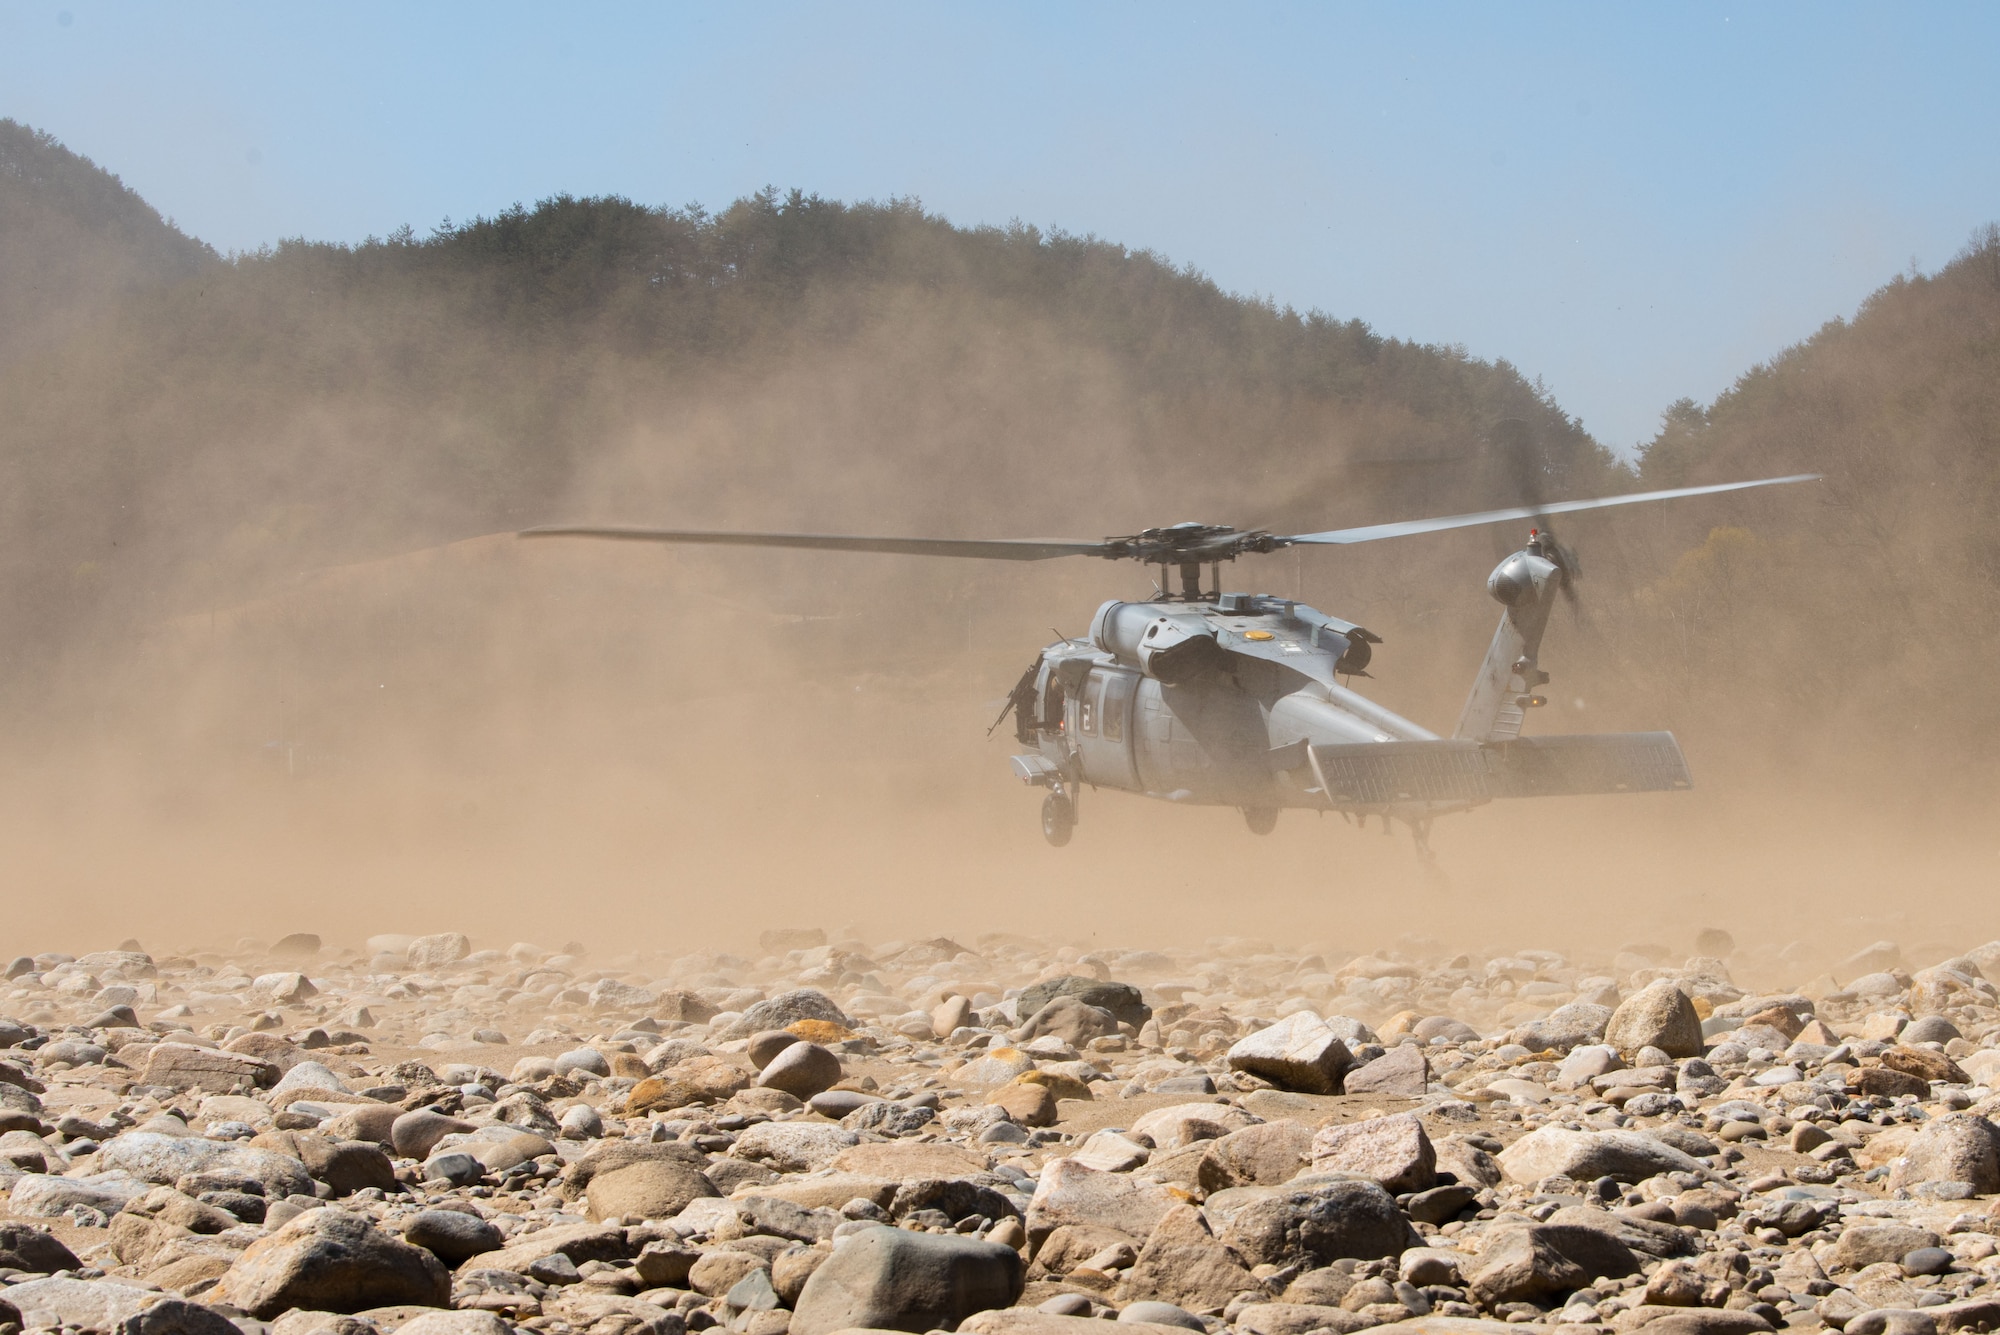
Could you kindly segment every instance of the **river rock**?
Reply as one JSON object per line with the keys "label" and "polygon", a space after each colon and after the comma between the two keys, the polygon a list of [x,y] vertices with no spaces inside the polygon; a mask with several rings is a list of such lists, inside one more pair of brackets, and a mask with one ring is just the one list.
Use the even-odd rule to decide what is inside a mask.
{"label": "river rock", "polygon": [[410,941],[405,952],[408,963],[416,969],[433,968],[452,964],[464,959],[472,953],[469,938],[460,933],[440,933],[416,937]]}
{"label": "river rock", "polygon": [[1314,1129],[1297,1120],[1283,1118],[1232,1131],[1211,1143],[1198,1168],[1198,1180],[1203,1190],[1210,1193],[1238,1186],[1282,1184],[1299,1175],[1311,1160]]}
{"label": "river rock", "polygon": [[1900,1264],[1905,1255],[1918,1249],[1938,1247],[1940,1237],[1930,1230],[1899,1222],[1857,1222],[1844,1229],[1832,1248],[1830,1263],[1840,1269],[1858,1271],[1870,1265],[1889,1263]]}
{"label": "river rock", "polygon": [[443,1115],[425,1107],[401,1115],[392,1123],[390,1137],[395,1152],[401,1157],[421,1160],[428,1157],[432,1149],[447,1135],[469,1133],[477,1129],[472,1123]]}
{"label": "river rock", "polygon": [[1701,1019],[1688,995],[1673,980],[1661,979],[1649,984],[1617,1007],[1604,1031],[1605,1041],[1629,1057],[1643,1047],[1656,1047],[1675,1059],[1701,1056],[1705,1045],[1701,1030]]}
{"label": "river rock", "polygon": [[123,1173],[106,1173],[77,1178],[39,1174],[24,1174],[14,1179],[9,1192],[9,1209],[13,1215],[25,1218],[56,1218],[79,1206],[100,1211],[107,1215],[114,1214],[148,1190],[147,1184]]}
{"label": "river rock", "polygon": [[1509,1032],[1505,1041],[1525,1046],[1532,1052],[1552,1051],[1568,1052],[1580,1045],[1591,1043],[1603,1037],[1614,1013],[1611,1007],[1578,1000],[1559,1007],[1547,1016],[1527,1023]]}
{"label": "river rock", "polygon": [[[516,1329],[492,1312],[480,1310],[426,1312],[401,1323],[395,1327],[396,1335],[516,1335]],[[639,1329],[628,1328],[632,1335],[639,1335]],[[678,1329],[672,1335],[679,1335]]]}
{"label": "river rock", "polygon": [[855,1144],[838,1152],[828,1166],[840,1173],[895,1181],[972,1175],[984,1172],[990,1165],[989,1159],[971,1147],[945,1142],[902,1142]]}
{"label": "river rock", "polygon": [[802,1020],[823,1021],[850,1029],[856,1024],[831,999],[817,989],[804,988],[786,992],[750,1006],[721,1036],[727,1039],[747,1037],[763,1030],[785,1029]]}
{"label": "river rock", "polygon": [[1059,1101],[1051,1089],[1041,1084],[1011,1083],[995,1089],[988,1095],[987,1104],[1004,1112],[1009,1120],[1023,1127],[1047,1127],[1055,1125],[1059,1114]]}
{"label": "river rock", "polygon": [[1893,1164],[1889,1184],[1892,1190],[1908,1188],[1923,1183],[1967,1183],[1978,1196],[2000,1192],[2000,1130],[1986,1119],[1970,1112],[1945,1113],[1926,1122],[1911,1140],[1903,1156]]}
{"label": "river rock", "polygon": [[1146,1136],[1161,1150],[1175,1149],[1206,1141],[1213,1141],[1257,1123],[1255,1115],[1229,1104],[1214,1102],[1176,1104],[1154,1109],[1135,1119],[1131,1129],[1133,1133]]}
{"label": "river rock", "polygon": [[1585,1182],[1607,1175],[1618,1181],[1635,1183],[1662,1172],[1700,1172],[1703,1166],[1687,1154],[1643,1133],[1623,1130],[1586,1131],[1548,1125],[1527,1134],[1496,1157],[1509,1180],[1531,1184],[1558,1175]]}
{"label": "river rock", "polygon": [[594,1220],[631,1216],[650,1219],[674,1217],[695,1200],[720,1194],[704,1173],[680,1161],[664,1158],[633,1163],[595,1176],[586,1191],[587,1215]]}
{"label": "river rock", "polygon": [[1204,1209],[1211,1220],[1221,1220],[1220,1239],[1248,1264],[1321,1266],[1343,1258],[1370,1259],[1397,1255],[1413,1242],[1409,1224],[1387,1191],[1374,1182],[1319,1182],[1303,1179],[1277,1187],[1232,1188],[1209,1198]]}
{"label": "river rock", "polygon": [[117,1331],[122,1323],[167,1297],[159,1291],[109,1280],[89,1280],[65,1277],[50,1277],[30,1280],[0,1289],[0,1297],[19,1312],[26,1329],[50,1330],[67,1326],[94,1332]]}
{"label": "river rock", "polygon": [[1540,1224],[1510,1224],[1486,1236],[1472,1271],[1466,1276],[1468,1289],[1480,1304],[1489,1308],[1508,1302],[1536,1302],[1554,1294],[1575,1290],[1599,1278],[1628,1276],[1640,1270],[1639,1257],[1609,1234],[1588,1228]]}
{"label": "river rock", "polygon": [[1016,1041],[1028,1042],[1041,1037],[1057,1038],[1078,1048],[1094,1039],[1118,1033],[1118,1020],[1109,1010],[1088,1004],[1073,996],[1057,996],[1036,1012],[1016,1034]]}
{"label": "river rock", "polygon": [[955,994],[944,998],[930,1011],[933,1036],[940,1039],[946,1039],[958,1029],[970,1025],[974,1015],[971,1000]]}
{"label": "river rock", "polygon": [[791,1335],[829,1335],[835,1331],[860,1328],[918,1331],[956,1328],[965,1318],[983,1310],[1009,1307],[1021,1294],[1024,1280],[1021,1256],[1010,1247],[955,1235],[931,1235],[884,1227],[868,1228],[841,1239],[805,1283],[790,1322]]}
{"label": "river rock", "polygon": [[1242,1038],[1228,1050],[1229,1067],[1260,1077],[1288,1090],[1323,1095],[1341,1092],[1341,1077],[1353,1061],[1348,1047],[1320,1016],[1308,1010],[1300,1010],[1267,1027]]}
{"label": "river rock", "polygon": [[780,1090],[802,1100],[809,1099],[839,1083],[843,1073],[839,1058],[832,1052],[816,1043],[800,1041],[792,1043],[770,1059],[756,1080],[758,1086]]}
{"label": "river rock", "polygon": [[1133,1238],[1146,1238],[1168,1210],[1182,1201],[1169,1189],[1120,1174],[1098,1171],[1064,1157],[1045,1164],[1025,1218],[1030,1239],[1040,1240],[1059,1226],[1071,1224],[1110,1228]]}
{"label": "river rock", "polygon": [[270,1086],[277,1080],[278,1072],[274,1065],[253,1056],[175,1042],[160,1042],[148,1050],[139,1077],[140,1083],[169,1087],[177,1090],[198,1089],[219,1094]]}
{"label": "river rock", "polygon": [[1436,1183],[1436,1155],[1420,1119],[1413,1112],[1343,1124],[1329,1124],[1318,1131],[1310,1147],[1314,1172],[1346,1172],[1372,1178],[1394,1193],[1425,1191]]}
{"label": "river rock", "polygon": [[479,1216],[461,1210],[427,1209],[402,1221],[401,1228],[404,1241],[432,1252],[448,1267],[454,1267],[475,1256],[501,1249],[505,1244],[505,1238],[495,1226]]}
{"label": "river rock", "polygon": [[526,1273],[534,1263],[552,1256],[562,1256],[576,1266],[593,1261],[615,1262],[627,1259],[631,1247],[622,1228],[592,1223],[577,1223],[550,1227],[516,1235],[503,1249],[470,1257],[459,1266],[461,1273],[482,1269]]}
{"label": "river rock", "polygon": [[764,1164],[780,1172],[805,1172],[827,1167],[842,1150],[860,1143],[858,1134],[841,1126],[806,1122],[766,1122],[749,1128],[741,1133],[728,1153],[733,1157]]}
{"label": "river rock", "polygon": [[1017,1001],[1017,1012],[1023,1024],[1030,1022],[1040,1010],[1059,997],[1070,997],[1088,1006],[1109,1012],[1118,1021],[1140,1028],[1153,1016],[1138,988],[1126,983],[1073,975],[1067,975],[1035,983],[1023,990]]}
{"label": "river rock", "polygon": [[73,1270],[81,1267],[81,1263],[65,1244],[43,1228],[14,1221],[0,1221],[0,1267],[30,1273],[46,1274],[61,1270]]}
{"label": "river rock", "polygon": [[1384,1055],[1345,1073],[1343,1077],[1343,1091],[1350,1095],[1374,1095],[1402,1098],[1422,1098],[1427,1091],[1430,1077],[1429,1064],[1421,1045],[1406,1043],[1389,1050]]}
{"label": "river rock", "polygon": [[1238,1293],[1258,1291],[1258,1283],[1232,1253],[1215,1238],[1201,1212],[1186,1204],[1170,1208],[1155,1226],[1121,1284],[1120,1295],[1123,1300],[1154,1300],[1197,1311],[1220,1310]]}
{"label": "river rock", "polygon": [[1335,1307],[1289,1302],[1247,1304],[1238,1310],[1235,1327],[1246,1335],[1309,1335],[1313,1332],[1327,1332],[1331,1335],[1346,1335],[1380,1325],[1376,1317]]}
{"label": "river rock", "polygon": [[210,1295],[266,1320],[296,1306],[343,1313],[399,1304],[444,1307],[450,1303],[450,1279],[444,1267],[432,1253],[377,1230],[366,1218],[332,1206],[305,1212],[249,1246]]}

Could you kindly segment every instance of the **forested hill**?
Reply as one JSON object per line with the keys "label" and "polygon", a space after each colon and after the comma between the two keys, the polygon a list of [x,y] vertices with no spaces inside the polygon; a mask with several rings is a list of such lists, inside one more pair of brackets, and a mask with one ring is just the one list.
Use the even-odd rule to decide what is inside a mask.
{"label": "forested hill", "polygon": [[1722,533],[1681,559],[1679,570],[1658,586],[1679,622],[1648,640],[1657,654],[1673,661],[1689,689],[1713,698],[1778,699],[1788,708],[1746,721],[1786,754],[1828,745],[1865,757],[1894,756],[1889,773],[1922,771],[1921,783],[1946,804],[1966,794],[1968,775],[1995,778],[2000,696],[1992,688],[1991,646],[2000,642],[2000,227],[1986,226],[1934,276],[1899,276],[1866,300],[1852,320],[1839,320],[1747,374],[1711,405],[1675,403],[1641,461],[1645,482],[1671,486],[1691,478],[1819,470],[1810,521],[1794,532]]}
{"label": "forested hill", "polygon": [[[1014,227],[958,227],[910,202],[850,205],[769,190],[712,213],[562,196],[421,236],[407,229],[355,246],[299,241],[221,261],[166,227],[114,180],[40,136],[14,130],[35,170],[0,176],[10,215],[77,219],[75,226],[27,228],[10,240],[0,286],[67,281],[89,319],[39,341],[35,365],[0,380],[0,610],[44,647],[91,627],[250,597],[275,576],[573,513],[665,522],[1007,534],[1116,532],[1187,517],[1319,527],[1424,505],[1483,502],[1521,490],[1517,456],[1489,469],[1482,453],[1494,421],[1524,422],[1537,486],[1586,492],[1631,484],[1581,428],[1512,367],[1380,336],[1364,325],[1229,295],[1198,273],[1105,241]],[[120,300],[49,256],[112,252]]]}
{"label": "forested hill", "polygon": [[7,119],[0,119],[0,312],[0,367],[33,348],[64,340],[87,317],[147,286],[185,280],[216,260],[210,248],[183,235],[115,177],[64,148],[51,137]]}

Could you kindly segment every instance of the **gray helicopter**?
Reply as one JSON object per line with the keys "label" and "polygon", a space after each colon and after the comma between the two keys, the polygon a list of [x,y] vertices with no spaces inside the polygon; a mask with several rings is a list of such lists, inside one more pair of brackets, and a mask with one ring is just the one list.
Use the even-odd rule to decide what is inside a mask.
{"label": "gray helicopter", "polygon": [[[1146,602],[1107,601],[1096,611],[1088,637],[1045,646],[1012,690],[995,728],[1012,713],[1022,751],[1010,760],[1022,782],[1043,789],[1042,834],[1055,847],[1071,840],[1082,787],[1118,789],[1181,804],[1238,806],[1253,833],[1270,833],[1282,808],[1336,812],[1363,823],[1371,815],[1408,824],[1423,852],[1432,819],[1501,798],[1686,790],[1692,784],[1685,758],[1671,732],[1522,736],[1528,711],[1545,703],[1539,650],[1556,597],[1573,595],[1579,562],[1545,527],[1551,515],[1816,480],[1807,474],[1554,503],[1296,535],[1187,522],[1101,540],[976,540],[579,526],[539,526],[519,536],[790,548],[1021,561],[1073,556],[1134,560],[1161,567],[1160,595]],[[1525,545],[1495,566],[1486,587],[1504,612],[1453,732],[1445,738],[1365,698],[1339,679],[1365,673],[1378,635],[1286,597],[1220,591],[1221,563],[1298,546],[1351,544],[1519,520],[1536,521]]]}

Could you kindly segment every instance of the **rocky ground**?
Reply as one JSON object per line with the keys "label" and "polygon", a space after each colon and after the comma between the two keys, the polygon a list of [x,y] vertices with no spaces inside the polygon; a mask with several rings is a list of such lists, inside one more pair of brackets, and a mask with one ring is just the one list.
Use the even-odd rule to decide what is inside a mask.
{"label": "rocky ground", "polygon": [[744,1335],[820,1335],[851,1328],[1063,1335],[1110,1317],[1158,1335],[1172,1329],[1292,1335],[1389,1325],[1424,1335],[1525,1323],[1657,1335],[1739,1335],[1782,1327],[1912,1335],[2000,1328],[1999,1098],[2000,942],[1913,972],[1886,942],[1787,992],[1738,985],[1732,942],[1708,932],[1693,960],[1638,946],[1598,961],[1533,950],[1491,959],[1431,951],[1303,958],[1241,940],[1190,951],[1080,951],[1009,936],[869,944],[808,931],[771,931],[755,959],[714,952],[597,958],[525,945],[474,951],[465,936],[383,937],[340,951],[307,936],[168,957],[139,949],[15,959],[0,995],[0,1330],[60,1328],[148,1335],[503,1335],[516,1326],[563,1335],[669,1335],[721,1325]]}

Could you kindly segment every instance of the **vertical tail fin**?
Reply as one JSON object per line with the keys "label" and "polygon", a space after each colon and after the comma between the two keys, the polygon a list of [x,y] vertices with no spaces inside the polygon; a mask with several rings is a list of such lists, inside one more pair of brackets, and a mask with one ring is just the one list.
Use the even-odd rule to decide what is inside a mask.
{"label": "vertical tail fin", "polygon": [[1490,594],[1506,608],[1452,736],[1465,741],[1504,741],[1519,735],[1525,712],[1524,701],[1549,677],[1538,667],[1537,656],[1552,608],[1567,575],[1561,565],[1545,556],[1538,540],[1500,562],[1486,582]]}

